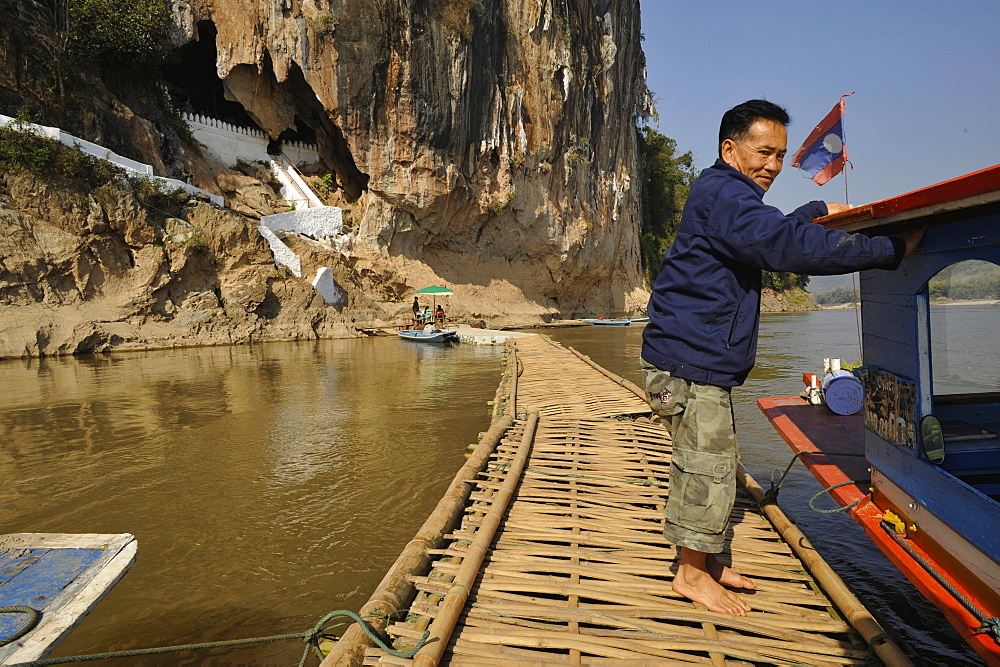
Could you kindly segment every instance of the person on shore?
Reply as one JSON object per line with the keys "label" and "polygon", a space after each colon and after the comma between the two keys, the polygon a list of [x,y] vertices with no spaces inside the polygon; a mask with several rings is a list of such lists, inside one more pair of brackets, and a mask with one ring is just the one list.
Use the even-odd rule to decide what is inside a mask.
{"label": "person on shore", "polygon": [[723,550],[735,497],[738,454],[730,391],[743,383],[755,363],[762,270],[829,275],[876,268],[893,269],[919,245],[924,229],[909,230],[897,237],[865,237],[810,223],[815,218],[850,209],[839,203],[809,202],[787,216],[761,199],[781,171],[786,151],[789,116],[783,108],[764,100],[750,100],[724,113],[719,134],[719,159],[700,174],[690,191],[674,242],[663,258],[648,304],[649,323],[644,329],[641,364],[650,407],[661,419],[673,440],[669,495],[665,509],[664,536],[681,552],[672,590],[716,612],[744,617],[751,607],[729,588],[753,590],[756,583],[726,565],[717,557]]}
{"label": "person on shore", "polygon": [[412,308],[413,318],[415,323],[419,324],[420,318],[420,306],[417,295],[415,296],[413,301]]}
{"label": "person on shore", "polygon": [[441,305],[437,305],[434,315],[435,322],[438,326],[442,326],[445,322],[446,316]]}

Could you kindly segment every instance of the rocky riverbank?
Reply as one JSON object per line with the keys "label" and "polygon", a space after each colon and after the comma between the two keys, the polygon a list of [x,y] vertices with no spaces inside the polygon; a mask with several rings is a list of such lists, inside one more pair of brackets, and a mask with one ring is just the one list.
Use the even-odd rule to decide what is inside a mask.
{"label": "rocky riverbank", "polygon": [[[270,248],[257,231],[254,220],[199,200],[140,190],[122,176],[88,194],[23,173],[0,174],[0,358],[239,343],[357,335],[349,315],[327,305],[308,281],[292,277],[286,269],[275,266]],[[374,305],[354,298],[351,309],[353,316],[376,317]]]}
{"label": "rocky riverbank", "polygon": [[[303,275],[311,276],[319,266],[334,266],[335,279],[348,295],[342,307],[329,306],[306,278],[295,278],[287,268],[275,265],[272,252],[256,228],[258,219],[182,195],[167,195],[120,176],[88,193],[69,183],[52,182],[26,172],[0,174],[0,358],[6,358],[358,336],[360,327],[381,327],[406,322],[410,301],[375,301],[366,296],[365,273],[374,269],[366,261],[337,254],[328,245],[292,234],[284,239],[303,259]],[[576,315],[526,302],[519,288],[492,279],[480,268],[482,286],[470,285],[443,302],[452,318],[498,326],[525,326]],[[764,292],[763,309],[782,312],[810,309],[802,295]],[[435,279],[429,272],[408,276],[413,283]]]}

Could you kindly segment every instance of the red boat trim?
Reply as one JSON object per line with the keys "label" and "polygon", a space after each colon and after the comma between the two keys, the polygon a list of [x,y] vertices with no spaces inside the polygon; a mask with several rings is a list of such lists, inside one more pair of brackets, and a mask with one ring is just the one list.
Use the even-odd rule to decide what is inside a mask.
{"label": "red boat trim", "polygon": [[[863,452],[863,420],[860,414],[848,416],[835,415],[827,407],[810,405],[799,397],[758,398],[758,405],[781,436],[794,452],[823,451],[822,455],[804,454],[799,457],[824,488],[850,481],[861,482],[831,490],[829,494],[842,507],[859,500],[858,505],[844,512],[860,524],[873,542],[922,594],[935,604],[971,647],[991,665],[1000,665],[1000,646],[990,635],[977,631],[982,623],[972,614],[916,560],[882,528],[883,507],[901,513],[900,508],[890,506],[880,493],[873,499],[869,492],[869,470],[867,460],[851,456]],[[983,610],[976,594],[957,582],[935,558],[911,539],[904,538],[913,551],[930,564],[956,590]]]}
{"label": "red boat trim", "polygon": [[813,221],[826,227],[855,231],[875,226],[915,219],[926,215],[1000,201],[1000,164],[985,169],[894,197],[854,208],[840,213],[818,218]]}

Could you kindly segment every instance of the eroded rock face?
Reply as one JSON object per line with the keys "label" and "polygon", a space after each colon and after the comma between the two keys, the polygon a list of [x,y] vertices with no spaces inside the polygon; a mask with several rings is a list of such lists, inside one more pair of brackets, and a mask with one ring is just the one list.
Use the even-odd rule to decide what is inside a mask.
{"label": "eroded rock face", "polygon": [[82,352],[239,343],[264,340],[293,340],[358,335],[347,316],[326,304],[307,280],[294,278],[285,269],[275,266],[269,247],[256,230],[256,220],[191,199],[178,216],[158,218],[140,203],[126,181],[106,185],[85,196],[25,174],[0,175],[0,313],[0,358],[78,353]]}
{"label": "eroded rock face", "polygon": [[227,90],[273,138],[302,122],[315,130],[323,159],[335,172],[343,197],[354,204],[354,263],[370,297],[402,299],[405,289],[443,282],[456,288],[451,308],[498,322],[558,314],[633,312],[645,306],[638,252],[639,201],[635,119],[650,110],[641,48],[638,0],[425,0],[356,0],[319,3],[303,0],[174,0],[178,43],[195,38],[199,21],[212,21],[217,29],[217,71]]}

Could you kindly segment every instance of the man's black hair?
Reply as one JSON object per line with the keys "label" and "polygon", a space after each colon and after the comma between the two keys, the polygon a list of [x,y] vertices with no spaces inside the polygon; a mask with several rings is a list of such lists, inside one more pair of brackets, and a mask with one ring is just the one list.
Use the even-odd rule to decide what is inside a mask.
{"label": "man's black hair", "polygon": [[770,120],[786,126],[790,123],[790,117],[785,109],[769,101],[760,99],[753,99],[745,102],[727,111],[722,118],[719,135],[719,155],[721,159],[721,145],[727,138],[737,142],[745,141],[748,137],[752,125],[759,119]]}

